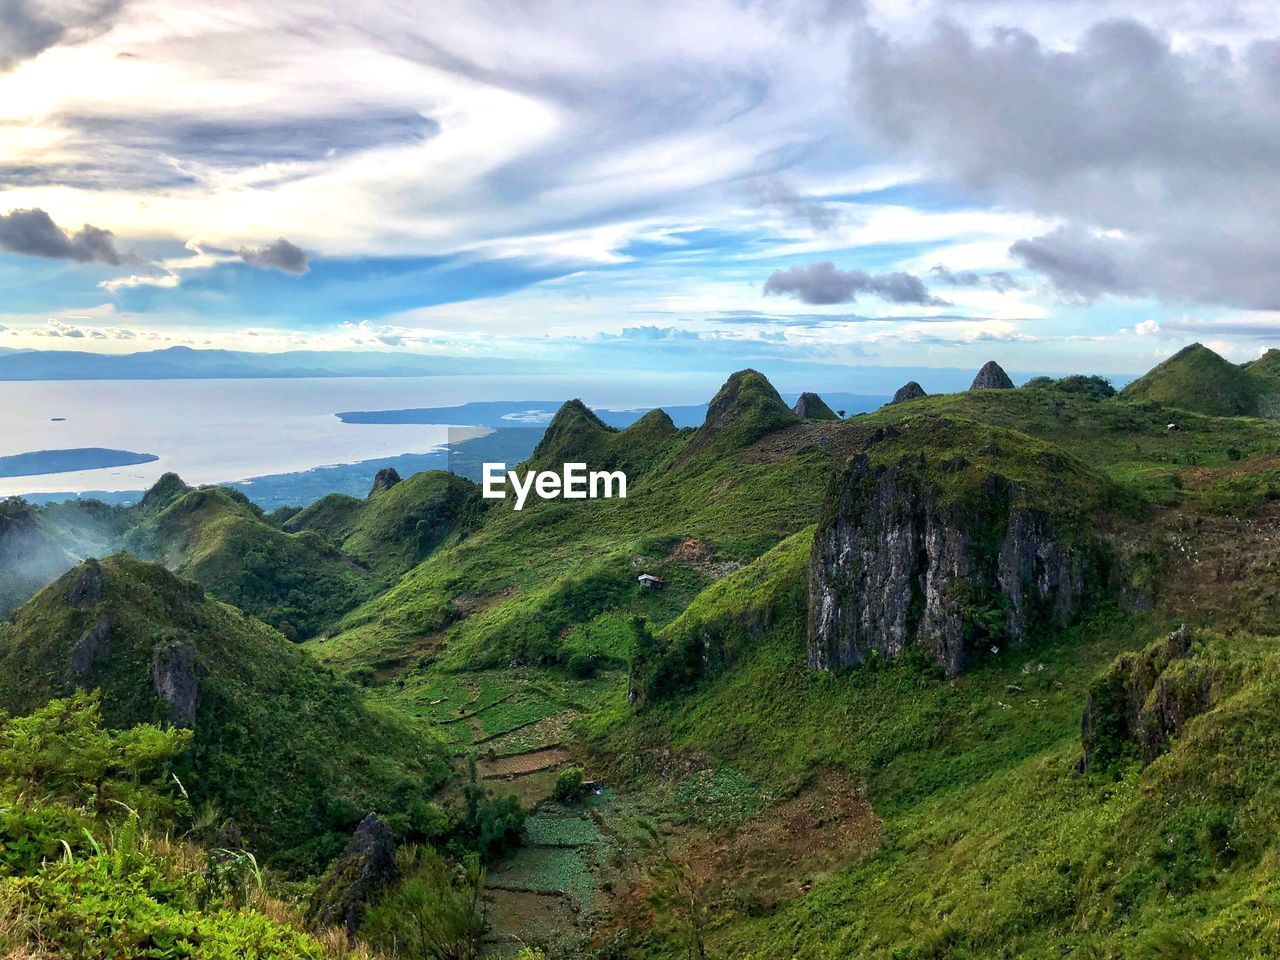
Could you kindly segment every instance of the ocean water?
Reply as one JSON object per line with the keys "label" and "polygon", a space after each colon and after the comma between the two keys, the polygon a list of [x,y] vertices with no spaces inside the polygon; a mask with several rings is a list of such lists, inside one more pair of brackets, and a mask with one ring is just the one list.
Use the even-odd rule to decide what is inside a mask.
{"label": "ocean water", "polygon": [[433,450],[447,440],[449,426],[432,424],[357,424],[340,422],[336,412],[459,405],[468,402],[580,397],[590,405],[616,409],[705,402],[719,386],[721,377],[680,374],[637,377],[446,376],[442,377],[220,380],[0,382],[0,456],[52,449],[99,447],[155,454],[159,460],[134,466],[0,479],[0,496],[68,491],[145,489],[166,471],[175,471],[191,484],[231,482],[257,476],[297,472],[324,465],[349,463]]}

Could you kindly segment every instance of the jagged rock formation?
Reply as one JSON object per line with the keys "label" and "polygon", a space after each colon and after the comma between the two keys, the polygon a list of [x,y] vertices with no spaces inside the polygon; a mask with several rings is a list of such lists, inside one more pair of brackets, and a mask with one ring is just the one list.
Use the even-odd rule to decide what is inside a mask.
{"label": "jagged rock formation", "polygon": [[1013,382],[999,364],[993,360],[987,362],[976,375],[969,389],[973,391],[995,389],[1009,389],[1015,387]]}
{"label": "jagged rock formation", "polygon": [[1189,720],[1210,708],[1215,678],[1211,668],[1193,658],[1195,632],[1185,623],[1166,638],[1142,651],[1121,656],[1089,688],[1081,726],[1081,739],[1084,752],[1079,769],[1084,772],[1105,766],[1135,752],[1146,766],[1166,750],[1171,738],[1179,733]]}
{"label": "jagged rock formation", "polygon": [[350,937],[354,937],[360,928],[367,904],[387,885],[395,881],[399,874],[395,861],[396,843],[390,830],[380,817],[371,813],[360,824],[341,854],[330,866],[314,892],[306,917],[308,924],[317,929],[341,925]]}
{"label": "jagged rock formation", "polygon": [[81,607],[98,603],[101,599],[103,579],[101,566],[97,559],[90,558],[83,564],[79,574],[73,582],[68,593],[68,601],[72,607]]}
{"label": "jagged rock formation", "polygon": [[923,397],[927,395],[921,386],[915,381],[909,381],[898,389],[888,404],[897,404]]}
{"label": "jagged rock formation", "polygon": [[[104,614],[98,618],[85,634],[76,642],[71,655],[71,681],[78,680],[88,673],[98,658],[110,631],[111,625],[110,618]],[[74,687],[74,682],[69,682],[67,687]]]}
{"label": "jagged rock formation", "polygon": [[[1099,576],[1099,547],[1086,532],[1089,483],[1082,466],[1048,448],[1022,449],[1020,462],[1006,464],[1024,476],[1016,483],[1001,472],[1003,450],[1017,451],[1019,443],[1041,446],[1014,434],[981,447],[987,463],[975,463],[934,443],[963,425],[933,420],[896,436],[875,437],[868,453],[855,455],[829,499],[812,546],[809,577],[808,659],[811,666],[825,670],[858,664],[875,655],[894,657],[913,647],[928,652],[952,677],[962,671],[977,648],[1021,643],[1037,625],[1064,626],[1077,616]],[[1056,474],[1075,474],[1077,502],[1061,496],[1065,490]]]}
{"label": "jagged rock formation", "polygon": [[156,644],[152,654],[152,685],[155,692],[171,709],[173,722],[177,725],[188,728],[194,727],[197,713],[199,676],[197,662],[197,648],[189,639],[176,639]]}
{"label": "jagged rock formation", "polygon": [[397,471],[391,467],[386,467],[379,470],[376,475],[371,489],[369,495],[371,497],[379,493],[390,489],[397,484],[401,482],[401,478]]}
{"label": "jagged rock formation", "polygon": [[794,414],[801,419],[816,420],[839,420],[839,416],[831,408],[818,394],[811,392],[804,392],[799,397],[793,409]]}

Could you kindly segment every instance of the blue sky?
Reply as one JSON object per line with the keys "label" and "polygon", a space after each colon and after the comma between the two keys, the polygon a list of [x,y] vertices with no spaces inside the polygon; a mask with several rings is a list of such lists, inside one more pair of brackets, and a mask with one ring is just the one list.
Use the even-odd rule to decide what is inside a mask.
{"label": "blue sky", "polygon": [[1280,338],[1280,15],[1268,3],[969,0],[591,3],[521,0],[347,4],[331,0],[204,4],[154,0],[13,0],[0,14],[0,348],[135,350],[179,344],[247,349],[374,349],[672,369],[726,368],[748,362],[966,368],[995,357],[1013,370],[1139,372],[1193,339],[1243,361]]}

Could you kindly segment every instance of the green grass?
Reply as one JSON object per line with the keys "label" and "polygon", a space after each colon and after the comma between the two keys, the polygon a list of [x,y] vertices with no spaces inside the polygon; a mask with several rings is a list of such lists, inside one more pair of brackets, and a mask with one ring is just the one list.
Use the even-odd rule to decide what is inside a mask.
{"label": "green grass", "polygon": [[1151,403],[1221,417],[1258,415],[1265,383],[1248,368],[1233,364],[1199,343],[1184,348],[1124,389],[1123,396],[1132,401]]}

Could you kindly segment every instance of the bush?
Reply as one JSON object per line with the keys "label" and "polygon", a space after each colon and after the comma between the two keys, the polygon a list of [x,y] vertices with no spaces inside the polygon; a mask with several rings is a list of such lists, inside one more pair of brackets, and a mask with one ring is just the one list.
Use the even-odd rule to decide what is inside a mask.
{"label": "bush", "polygon": [[553,799],[562,803],[570,803],[579,799],[585,778],[583,770],[577,767],[567,767],[559,773],[552,794]]}
{"label": "bush", "polygon": [[362,932],[371,944],[402,960],[472,960],[480,956],[487,925],[483,899],[485,872],[477,856],[472,856],[461,866],[455,868],[431,848],[405,847],[397,854],[397,861],[405,879],[386,894],[367,916]]}

